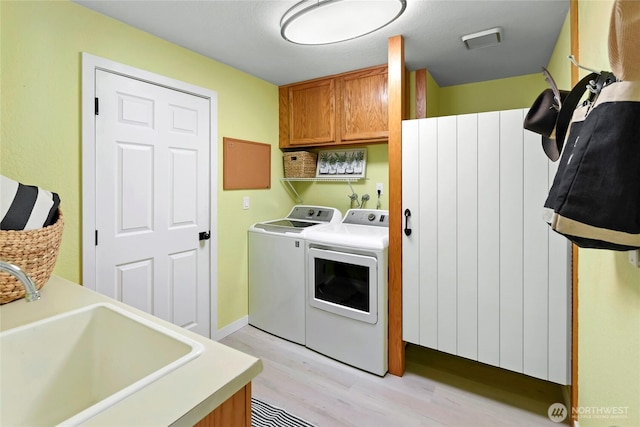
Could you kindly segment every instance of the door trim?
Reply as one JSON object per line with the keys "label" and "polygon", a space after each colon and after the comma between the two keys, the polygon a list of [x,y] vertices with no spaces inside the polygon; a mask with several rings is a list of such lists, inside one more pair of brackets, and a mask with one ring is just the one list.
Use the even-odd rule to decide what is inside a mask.
{"label": "door trim", "polygon": [[404,40],[401,34],[388,39],[388,94],[389,98],[388,111],[389,136],[388,143],[389,183],[389,239],[388,262],[389,275],[388,292],[388,370],[391,375],[402,376],[405,371],[405,344],[402,338],[402,223],[404,218],[402,208],[402,120],[407,118],[406,111],[406,71],[404,55]]}
{"label": "door trim", "polygon": [[96,263],[95,236],[95,204],[95,119],[95,73],[97,69],[208,99],[210,104],[210,216],[211,234],[209,279],[210,283],[210,339],[221,339],[217,326],[217,280],[218,275],[217,228],[217,199],[218,183],[217,172],[218,160],[217,103],[217,92],[211,90],[96,56],[83,52],[82,57],[81,133],[82,145],[82,285],[95,290]]}

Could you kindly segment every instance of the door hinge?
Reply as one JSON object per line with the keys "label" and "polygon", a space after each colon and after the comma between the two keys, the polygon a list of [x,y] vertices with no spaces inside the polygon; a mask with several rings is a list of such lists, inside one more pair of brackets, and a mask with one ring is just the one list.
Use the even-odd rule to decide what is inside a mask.
{"label": "door hinge", "polygon": [[210,238],[210,231],[206,231],[208,232],[200,232],[199,235],[199,240],[209,240]]}
{"label": "door hinge", "polygon": [[99,115],[99,98],[97,97],[95,97],[95,115]]}
{"label": "door hinge", "polygon": [[98,244],[98,230],[95,230],[95,246],[99,245]]}

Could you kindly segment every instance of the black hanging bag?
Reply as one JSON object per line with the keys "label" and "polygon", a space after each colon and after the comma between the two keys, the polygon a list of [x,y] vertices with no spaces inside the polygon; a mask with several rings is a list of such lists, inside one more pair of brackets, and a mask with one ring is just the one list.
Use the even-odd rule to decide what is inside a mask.
{"label": "black hanging bag", "polygon": [[[640,249],[640,80],[616,81],[612,74],[602,72],[593,86],[593,94],[587,102],[574,110],[569,104],[563,103],[557,125],[558,130],[563,127],[561,121],[571,115],[568,132],[558,170],[545,205],[547,212],[546,218],[554,230],[564,235],[580,247],[619,250]],[[637,69],[639,56],[632,58],[623,54],[630,50],[628,37],[620,37],[620,34],[632,35],[631,27],[640,28],[640,3],[615,1],[612,17],[610,36],[610,58],[613,71],[618,76],[635,77],[626,72],[627,67]],[[586,87],[583,82],[571,91],[582,96]]]}
{"label": "black hanging bag", "polygon": [[620,250],[640,249],[640,125],[640,82],[617,82],[603,88],[594,104],[580,107],[574,113],[557,174],[545,204],[546,208],[553,210],[550,223],[554,230],[564,235],[580,247]]}

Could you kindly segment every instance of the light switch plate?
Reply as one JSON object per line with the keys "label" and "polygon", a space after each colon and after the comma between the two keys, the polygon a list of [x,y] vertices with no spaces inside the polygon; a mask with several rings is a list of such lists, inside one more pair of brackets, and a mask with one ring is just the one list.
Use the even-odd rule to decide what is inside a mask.
{"label": "light switch plate", "polygon": [[249,209],[250,204],[250,200],[248,196],[244,196],[246,197],[243,197],[243,209],[245,210]]}
{"label": "light switch plate", "polygon": [[628,251],[628,259],[631,264],[636,268],[640,268],[640,250],[631,250],[633,251]]}

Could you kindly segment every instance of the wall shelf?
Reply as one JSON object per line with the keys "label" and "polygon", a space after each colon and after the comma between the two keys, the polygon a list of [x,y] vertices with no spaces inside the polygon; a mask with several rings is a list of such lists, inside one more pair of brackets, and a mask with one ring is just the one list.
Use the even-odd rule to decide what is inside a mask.
{"label": "wall shelf", "polygon": [[287,183],[288,186],[297,199],[297,203],[304,204],[303,200],[291,182],[346,182],[349,186],[352,192],[355,193],[351,184],[351,183],[366,179],[368,178],[356,177],[351,178],[349,177],[322,177],[318,178],[280,178],[281,181]]}

